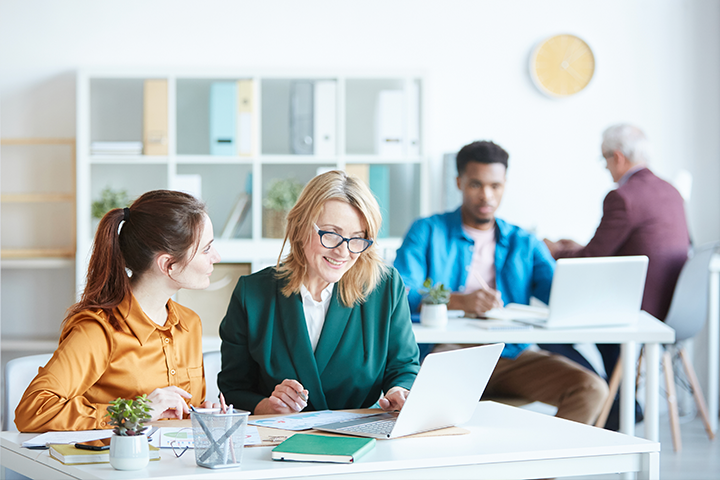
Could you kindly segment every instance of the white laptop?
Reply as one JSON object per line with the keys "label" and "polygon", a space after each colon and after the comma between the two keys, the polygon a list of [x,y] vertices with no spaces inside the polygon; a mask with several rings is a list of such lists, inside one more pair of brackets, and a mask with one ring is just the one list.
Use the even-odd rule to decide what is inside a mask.
{"label": "white laptop", "polygon": [[[546,328],[565,328],[627,325],[635,323],[639,317],[648,266],[648,256],[623,256],[621,257],[597,257],[562,259],[558,260],[553,278],[548,308],[543,311],[536,308],[511,304],[507,306],[508,313],[516,321]],[[512,315],[512,310],[522,311],[522,314]]]}
{"label": "white laptop", "polygon": [[316,430],[382,439],[389,439],[461,424],[470,420],[481,397],[504,347],[502,343],[481,346],[430,354],[426,356],[401,412],[384,413],[363,417],[358,419],[316,426]]}

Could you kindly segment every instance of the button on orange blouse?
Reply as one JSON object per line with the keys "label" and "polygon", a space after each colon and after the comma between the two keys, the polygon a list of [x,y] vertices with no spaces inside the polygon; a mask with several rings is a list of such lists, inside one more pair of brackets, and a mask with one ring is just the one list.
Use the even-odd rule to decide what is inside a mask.
{"label": "button on orange blouse", "polygon": [[202,328],[200,319],[193,311],[170,300],[167,305],[168,317],[164,326],[159,326],[145,314],[133,296],[129,294],[115,310],[121,329],[117,330],[108,323],[106,315],[99,311],[84,311],[70,318],[63,327],[58,347],[48,364],[42,368],[25,392],[16,410],[15,424],[20,432],[38,432],[111,428],[104,419],[109,402],[119,397],[128,398],[150,393],[155,389],[174,385],[190,393],[193,398],[188,402],[197,407],[204,401],[205,391],[202,350]]}

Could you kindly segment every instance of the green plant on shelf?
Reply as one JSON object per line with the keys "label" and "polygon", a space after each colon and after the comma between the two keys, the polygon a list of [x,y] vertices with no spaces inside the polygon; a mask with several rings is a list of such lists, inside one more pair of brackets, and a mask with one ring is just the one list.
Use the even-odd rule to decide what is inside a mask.
{"label": "green plant on shelf", "polygon": [[118,398],[110,402],[105,417],[109,417],[109,424],[114,427],[113,431],[115,435],[124,436],[135,436],[140,435],[148,428],[143,425],[150,420],[150,403],[146,395],[135,397],[135,400]]}
{"label": "green plant on shelf", "polygon": [[107,187],[101,191],[101,199],[92,202],[91,207],[91,214],[93,218],[101,219],[107,212],[116,208],[123,208],[128,206],[130,202],[126,190],[115,190],[109,187]]}
{"label": "green plant on shelf", "polygon": [[266,197],[263,201],[263,206],[271,210],[283,212],[289,212],[297,201],[304,186],[291,177],[287,179],[275,179],[271,180]]}
{"label": "green plant on shelf", "polygon": [[445,304],[449,303],[451,291],[445,287],[442,283],[433,284],[431,279],[427,278],[423,284],[424,289],[419,292],[423,294],[422,303],[425,304]]}

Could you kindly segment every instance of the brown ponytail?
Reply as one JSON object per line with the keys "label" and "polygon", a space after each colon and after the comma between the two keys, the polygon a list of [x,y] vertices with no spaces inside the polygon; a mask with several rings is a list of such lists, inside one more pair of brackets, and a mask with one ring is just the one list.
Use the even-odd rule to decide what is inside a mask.
{"label": "brown ponytail", "polygon": [[131,291],[130,279],[128,273],[137,278],[149,269],[157,254],[169,254],[172,258],[172,264],[185,264],[191,260],[197,250],[204,226],[205,208],[204,204],[192,196],[178,191],[157,190],[144,193],[128,208],[111,210],[100,221],[96,234],[87,273],[86,286],[80,301],[70,308],[64,321],[84,310],[102,310],[107,315],[109,323],[118,330],[119,324],[113,311]]}

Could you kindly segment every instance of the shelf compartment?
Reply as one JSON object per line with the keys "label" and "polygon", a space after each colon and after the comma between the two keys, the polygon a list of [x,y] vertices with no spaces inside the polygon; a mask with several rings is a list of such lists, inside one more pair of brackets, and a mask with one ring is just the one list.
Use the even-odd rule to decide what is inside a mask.
{"label": "shelf compartment", "polygon": [[[16,347],[27,340],[38,339],[55,339],[55,344],[49,351],[55,349],[67,308],[76,302],[74,275],[75,268],[47,268],[42,270],[34,269],[3,269],[0,281],[4,299],[0,305],[0,312],[3,344],[2,348],[4,353],[7,340],[13,339]],[[27,297],[27,292],[32,292],[37,301],[26,302],[10,301],[9,300]]]}
{"label": "shelf compartment", "polygon": [[412,221],[420,216],[420,164],[404,163],[390,163],[386,164],[374,163],[347,163],[345,169],[348,174],[356,176],[366,183],[377,199],[381,210],[382,218],[382,226],[377,238],[398,237],[403,237],[407,231]]}
{"label": "shelf compartment", "polygon": [[215,238],[234,239],[240,238],[247,239],[252,238],[252,165],[208,164],[177,164],[177,175],[195,175],[199,176],[201,188],[200,194],[207,207],[213,225]]}
{"label": "shelf compartment", "polygon": [[262,210],[262,238],[284,238],[285,217],[289,211],[280,211],[267,208],[266,203],[270,189],[275,181],[292,180],[299,186],[300,190],[315,176],[328,170],[336,169],[336,165],[332,163],[324,164],[266,164],[262,166],[262,197],[263,201]]}
{"label": "shelf compartment", "polygon": [[402,78],[384,79],[348,78],[345,83],[345,152],[349,155],[378,155],[382,157],[411,157],[420,156],[420,83],[418,79],[406,79]]}
{"label": "shelf compartment", "polygon": [[[90,141],[143,141],[143,96],[145,79],[139,78],[95,78],[90,80]],[[89,152],[90,145],[82,145],[81,147]]]}
{"label": "shelf compartment", "polygon": [[[252,78],[179,78],[176,83],[177,125],[177,154],[182,155],[211,155],[213,136],[213,129],[218,128],[223,135],[229,135],[227,148],[233,150],[232,158],[242,148],[248,147],[250,151],[244,151],[243,155],[238,154],[237,157],[246,157],[254,153],[256,115],[252,110],[256,103]],[[215,97],[213,104],[213,84],[221,83],[231,90],[219,90],[223,94],[230,93],[226,103],[222,98]],[[240,131],[250,136],[245,141],[250,143],[239,142]],[[250,89],[249,93],[238,85],[239,81]],[[219,104],[220,110],[212,109]]]}
{"label": "shelf compartment", "polygon": [[58,256],[43,256],[35,255],[34,251],[26,252],[30,255],[23,257],[10,256],[9,258],[3,258],[1,264],[1,269],[52,269],[73,268],[75,264],[75,252],[66,251],[60,251]]}
{"label": "shelf compartment", "polygon": [[304,159],[314,155],[326,157],[338,155],[337,124],[337,98],[338,82],[331,78],[266,78],[261,81],[261,150],[263,155],[291,155]]}
{"label": "shelf compartment", "polygon": [[[23,139],[2,139],[2,174],[0,187],[2,191],[2,202],[13,201],[17,202],[30,201],[55,201],[51,198],[41,199],[40,194],[67,195],[67,199],[74,199],[75,183],[75,148],[74,139],[60,139],[27,138]],[[58,201],[66,201],[65,197]],[[23,195],[33,196],[23,198]]]}
{"label": "shelf compartment", "polygon": [[74,226],[75,210],[73,201],[60,203],[55,202],[47,203],[34,202],[26,203],[7,203],[3,202],[0,211],[2,222],[1,241],[3,248],[3,252],[18,251],[35,251],[50,250],[75,251],[75,231]]}

